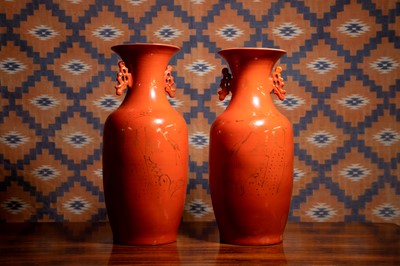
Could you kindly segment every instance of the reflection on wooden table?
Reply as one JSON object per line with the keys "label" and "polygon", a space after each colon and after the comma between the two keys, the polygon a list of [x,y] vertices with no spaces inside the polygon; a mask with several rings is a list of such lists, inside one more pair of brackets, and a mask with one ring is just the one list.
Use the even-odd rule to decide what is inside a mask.
{"label": "reflection on wooden table", "polygon": [[288,223],[285,233],[283,243],[271,246],[241,246],[219,243],[219,233],[215,223],[207,222],[181,223],[180,231],[177,242],[158,246],[131,246],[113,245],[110,227],[108,223],[28,223],[0,224],[0,265],[125,265],[134,264],[195,265],[267,265],[396,265],[400,265],[400,226],[392,224],[338,223]]}

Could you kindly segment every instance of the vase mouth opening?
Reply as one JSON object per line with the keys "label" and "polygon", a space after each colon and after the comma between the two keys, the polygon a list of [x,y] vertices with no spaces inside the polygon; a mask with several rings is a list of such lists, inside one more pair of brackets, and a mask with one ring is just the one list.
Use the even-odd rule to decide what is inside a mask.
{"label": "vase mouth opening", "polygon": [[143,43],[137,42],[139,43],[127,43],[111,46],[111,50],[115,51],[116,49],[124,47],[131,47],[129,48],[138,47],[167,47],[176,49],[177,51],[181,49],[177,46],[168,44],[160,43]]}
{"label": "vase mouth opening", "polygon": [[240,50],[247,51],[275,51],[285,53],[287,53],[286,50],[281,49],[277,48],[258,47],[257,47],[231,47],[233,48],[229,48],[223,49],[217,52],[230,51],[236,51]]}

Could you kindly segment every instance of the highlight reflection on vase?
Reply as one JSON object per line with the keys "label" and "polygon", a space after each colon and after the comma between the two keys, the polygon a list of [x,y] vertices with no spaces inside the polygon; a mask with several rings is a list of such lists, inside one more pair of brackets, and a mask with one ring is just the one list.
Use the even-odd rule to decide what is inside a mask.
{"label": "highlight reflection on vase", "polygon": [[293,133],[291,124],[286,117],[281,114],[273,104],[270,93],[273,91],[282,101],[285,97],[284,82],[281,76],[282,68],[277,67],[271,76],[272,69],[277,60],[286,53],[282,50],[263,48],[232,48],[220,51],[219,55],[226,59],[232,73],[227,69],[223,69],[219,97],[222,101],[228,94],[232,93],[231,101],[224,112],[213,123],[210,132],[210,144],[209,177],[212,202],[215,215],[221,235],[221,241],[232,244],[257,245],[267,245],[281,242],[289,211],[293,181],[293,166],[294,152]]}

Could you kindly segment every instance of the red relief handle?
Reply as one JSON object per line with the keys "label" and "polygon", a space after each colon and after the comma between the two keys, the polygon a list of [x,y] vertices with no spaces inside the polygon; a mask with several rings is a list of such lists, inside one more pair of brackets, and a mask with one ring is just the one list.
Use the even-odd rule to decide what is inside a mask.
{"label": "red relief handle", "polygon": [[119,61],[118,65],[119,67],[119,71],[117,75],[117,80],[119,84],[115,86],[117,96],[118,95],[122,95],[123,91],[128,87],[132,88],[133,84],[133,80],[132,75],[129,71],[127,67],[125,65],[124,61]]}
{"label": "red relief handle", "polygon": [[277,95],[280,100],[284,100],[285,98],[286,90],[283,89],[284,85],[284,80],[281,76],[282,68],[279,66],[275,68],[275,72],[272,74],[273,92]]}
{"label": "red relief handle", "polygon": [[[119,71],[117,75],[117,80],[119,84],[115,86],[117,96],[118,95],[122,95],[123,91],[127,88],[126,87],[132,88],[133,84],[133,78],[127,67],[125,65],[124,61],[119,61],[118,65],[119,67]],[[174,79],[171,73],[172,72],[172,68],[169,64],[164,72],[165,84],[165,90],[172,99],[175,95],[175,94],[176,89],[172,86],[175,84]]]}
{"label": "red relief handle", "polygon": [[169,97],[174,98],[176,89],[172,86],[175,84],[174,79],[172,75],[172,66],[168,65],[164,73],[165,85],[165,90],[169,96]]}
{"label": "red relief handle", "polygon": [[[272,75],[273,91],[278,97],[280,100],[284,100],[286,92],[287,91],[283,89],[284,85],[284,80],[281,76],[282,68],[278,66],[279,67],[276,67],[275,71]],[[223,68],[222,73],[223,76],[220,82],[220,91],[218,91],[220,101],[223,101],[225,98],[229,93],[233,82],[233,78],[231,74],[228,69],[229,68]]]}
{"label": "red relief handle", "polygon": [[228,68],[223,68],[222,70],[222,74],[223,76],[220,82],[220,91],[218,91],[220,101],[223,101],[225,98],[229,93],[231,89],[232,83],[233,81],[232,74],[230,73]]}

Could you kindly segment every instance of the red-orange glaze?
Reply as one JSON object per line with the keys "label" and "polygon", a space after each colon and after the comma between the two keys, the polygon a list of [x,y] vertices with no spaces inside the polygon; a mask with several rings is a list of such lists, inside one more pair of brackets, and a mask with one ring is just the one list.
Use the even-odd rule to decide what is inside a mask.
{"label": "red-orange glaze", "polygon": [[288,119],[279,112],[274,105],[270,94],[273,90],[282,100],[286,92],[283,88],[284,82],[280,75],[283,69],[279,68],[271,75],[272,68],[278,59],[285,54],[284,50],[260,48],[233,48],[220,51],[219,53],[227,62],[233,74],[224,69],[224,76],[221,82],[220,100],[231,91],[232,97],[227,109],[212,123],[210,135],[210,146],[209,177],[212,202],[220,233],[221,242],[233,244],[254,245],[267,245],[281,242],[288,216],[291,198],[293,181],[293,166],[294,150],[292,126]]}
{"label": "red-orange glaze", "polygon": [[118,76],[117,94],[127,86],[126,95],[120,107],[113,112],[107,119],[104,127],[103,144],[103,176],[105,199],[109,219],[113,233],[114,243],[132,245],[157,245],[176,241],[177,233],[183,210],[186,192],[188,169],[188,131],[186,123],[182,116],[171,106],[165,92],[172,93],[173,79],[170,72],[171,68],[167,65],[172,56],[180,49],[176,46],[156,44],[130,44],[113,46],[112,50],[120,56],[125,64],[120,64],[120,72]]}

